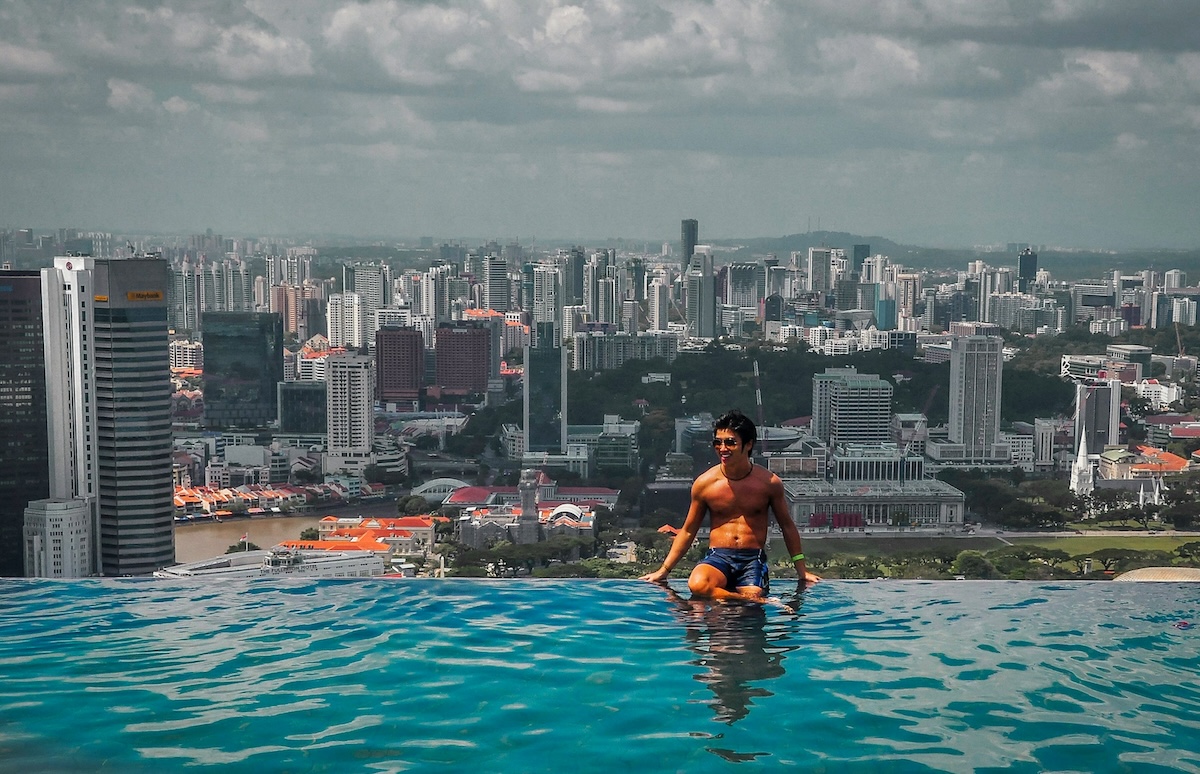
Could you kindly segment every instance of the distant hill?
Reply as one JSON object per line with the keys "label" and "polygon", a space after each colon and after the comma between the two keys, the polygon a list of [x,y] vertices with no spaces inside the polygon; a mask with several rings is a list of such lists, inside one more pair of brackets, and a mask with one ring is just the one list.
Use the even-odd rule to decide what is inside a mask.
{"label": "distant hill", "polygon": [[899,244],[882,236],[865,236],[833,231],[815,231],[779,237],[763,237],[735,240],[709,240],[709,244],[728,249],[740,260],[773,253],[785,263],[793,251],[806,252],[811,247],[826,247],[843,249],[851,256],[854,244],[868,244],[872,255],[879,254],[887,255],[895,262],[914,267],[935,269],[946,268],[965,268],[965,263],[986,254],[970,250],[947,250]]}
{"label": "distant hill", "polygon": [[[843,232],[816,231],[779,237],[763,237],[728,240],[709,240],[715,247],[727,249],[735,259],[745,260],[773,253],[785,264],[793,251],[806,253],[810,247],[842,248],[850,256],[854,244],[869,244],[872,254],[888,255],[893,261],[910,267],[935,270],[946,269],[954,271],[963,270],[969,261],[982,260],[992,266],[1016,266],[1017,257],[1003,252],[966,249],[943,249],[900,244],[881,236],[863,236]],[[1123,252],[1076,250],[1067,251],[1051,250],[1039,251],[1039,267],[1048,270],[1056,280],[1072,281],[1090,278],[1100,278],[1118,269],[1129,275],[1148,268],[1160,272],[1178,268],[1187,273],[1189,284],[1200,282],[1200,249],[1186,250],[1149,249]]]}

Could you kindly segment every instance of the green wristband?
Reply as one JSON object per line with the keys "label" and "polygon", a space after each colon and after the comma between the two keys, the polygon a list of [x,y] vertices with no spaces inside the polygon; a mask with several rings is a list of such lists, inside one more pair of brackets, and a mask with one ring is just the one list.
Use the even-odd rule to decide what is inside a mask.
{"label": "green wristband", "polygon": [[791,559],[794,562],[802,561],[805,560],[805,553],[799,553],[792,556]]}

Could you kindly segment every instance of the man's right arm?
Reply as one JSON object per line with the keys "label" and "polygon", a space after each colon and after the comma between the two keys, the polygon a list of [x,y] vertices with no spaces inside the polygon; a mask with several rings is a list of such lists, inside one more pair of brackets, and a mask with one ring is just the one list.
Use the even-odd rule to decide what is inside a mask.
{"label": "man's right arm", "polygon": [[655,582],[665,579],[690,548],[696,537],[706,512],[707,508],[702,496],[703,488],[702,484],[706,478],[703,474],[692,486],[689,511],[682,527],[675,537],[668,553],[659,569],[643,576],[639,579]]}

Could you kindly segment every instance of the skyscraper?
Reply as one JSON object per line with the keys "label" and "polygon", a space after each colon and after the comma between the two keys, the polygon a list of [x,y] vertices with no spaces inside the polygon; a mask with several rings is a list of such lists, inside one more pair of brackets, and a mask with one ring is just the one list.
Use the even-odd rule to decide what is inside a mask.
{"label": "skyscraper", "polygon": [[852,271],[857,275],[861,275],[862,269],[864,263],[870,255],[870,244],[854,244],[852,250]]}
{"label": "skyscraper", "polygon": [[552,323],[535,324],[532,345],[524,349],[523,420],[525,452],[545,452],[561,454],[566,452],[567,427],[567,354]]}
{"label": "skyscraper", "polygon": [[327,409],[327,381],[306,380],[302,381],[278,382],[277,392],[279,432],[283,434],[324,434],[328,431]]}
{"label": "skyscraper", "polygon": [[449,394],[463,396],[471,394],[486,394],[490,372],[491,334],[488,327],[471,323],[438,325],[435,335],[435,384],[441,394]]}
{"label": "skyscraper", "polygon": [[890,441],[893,386],[874,374],[859,374],[854,367],[827,368],[824,374],[813,375],[813,404],[812,433],[832,447],[848,443],[882,443]]}
{"label": "skyscraper", "polygon": [[424,381],[425,363],[424,337],[420,331],[411,328],[383,327],[376,332],[375,356],[376,360],[377,398],[382,402],[390,402],[414,404],[419,400]]}
{"label": "skyscraper", "polygon": [[535,265],[532,269],[532,306],[529,310],[531,314],[531,323],[536,324],[546,322],[553,323],[558,330],[561,322],[562,296],[562,271],[557,265]]}
{"label": "skyscraper", "polygon": [[483,307],[501,312],[507,312],[511,308],[510,299],[510,288],[506,260],[499,256],[489,256],[484,259],[483,266]]}
{"label": "skyscraper", "polygon": [[952,444],[960,444],[964,447],[962,461],[986,460],[995,456],[993,447],[999,442],[1003,363],[1003,338],[988,336],[962,336],[951,341],[951,359],[949,417],[949,439]]}
{"label": "skyscraper", "polygon": [[692,268],[686,275],[686,319],[689,336],[703,338],[715,338],[717,334],[717,313],[715,284],[716,280],[713,274],[713,257],[710,249],[705,246],[699,246],[694,256],[695,260]]}
{"label": "skyscraper", "polygon": [[1083,379],[1076,383],[1076,407],[1074,423],[1075,438],[1084,440],[1087,451],[1092,454],[1101,454],[1107,446],[1119,443],[1119,434],[1121,391],[1121,383],[1119,379]]}
{"label": "skyscraper", "polygon": [[649,304],[649,310],[650,330],[659,331],[668,330],[670,295],[670,286],[661,279],[651,280],[648,300]]}
{"label": "skyscraper", "polygon": [[684,219],[681,223],[681,271],[686,273],[690,266],[692,256],[698,243],[698,221],[694,219]]}
{"label": "skyscraper", "polygon": [[44,356],[42,309],[42,278],[38,271],[0,270],[0,437],[3,441],[0,445],[0,576],[22,577],[25,573],[22,551],[22,533],[26,503],[49,496],[46,375]]}
{"label": "skyscraper", "polygon": [[45,331],[52,498],[93,498],[98,528],[98,562],[92,563],[105,575],[145,575],[174,562],[171,405],[166,294],[168,282],[167,262],[159,258],[99,259],[73,256],[56,258],[54,268],[43,270],[43,310]]}
{"label": "skyscraper", "polygon": [[1018,259],[1018,288],[1020,293],[1028,293],[1031,285],[1035,282],[1038,269],[1038,254],[1027,247],[1020,252]]}
{"label": "skyscraper", "polygon": [[758,263],[740,262],[730,264],[726,274],[725,303],[741,307],[756,307],[761,299],[765,297],[765,267]]}
{"label": "skyscraper", "polygon": [[828,248],[809,248],[807,258],[807,290],[811,292],[825,292],[831,289],[832,251]]}
{"label": "skyscraper", "polygon": [[283,321],[280,314],[267,312],[206,312],[202,317],[204,353],[203,386],[205,406],[205,424],[209,429],[266,427],[277,418],[277,384],[284,380],[283,365]]}

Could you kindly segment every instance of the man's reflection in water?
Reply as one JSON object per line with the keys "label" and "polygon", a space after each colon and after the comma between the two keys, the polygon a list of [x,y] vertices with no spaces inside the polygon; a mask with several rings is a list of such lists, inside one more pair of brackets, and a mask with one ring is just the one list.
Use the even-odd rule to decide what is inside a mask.
{"label": "man's reflection in water", "polygon": [[[747,716],[754,699],[774,695],[762,684],[784,675],[783,661],[785,653],[797,647],[787,643],[787,631],[776,625],[768,626],[767,611],[762,603],[732,601],[715,604],[712,599],[686,599],[669,587],[668,594],[686,631],[688,646],[698,657],[690,663],[703,668],[694,678],[706,684],[715,696],[711,705],[718,721],[731,724]],[[798,610],[802,598],[787,603],[791,609]]]}

